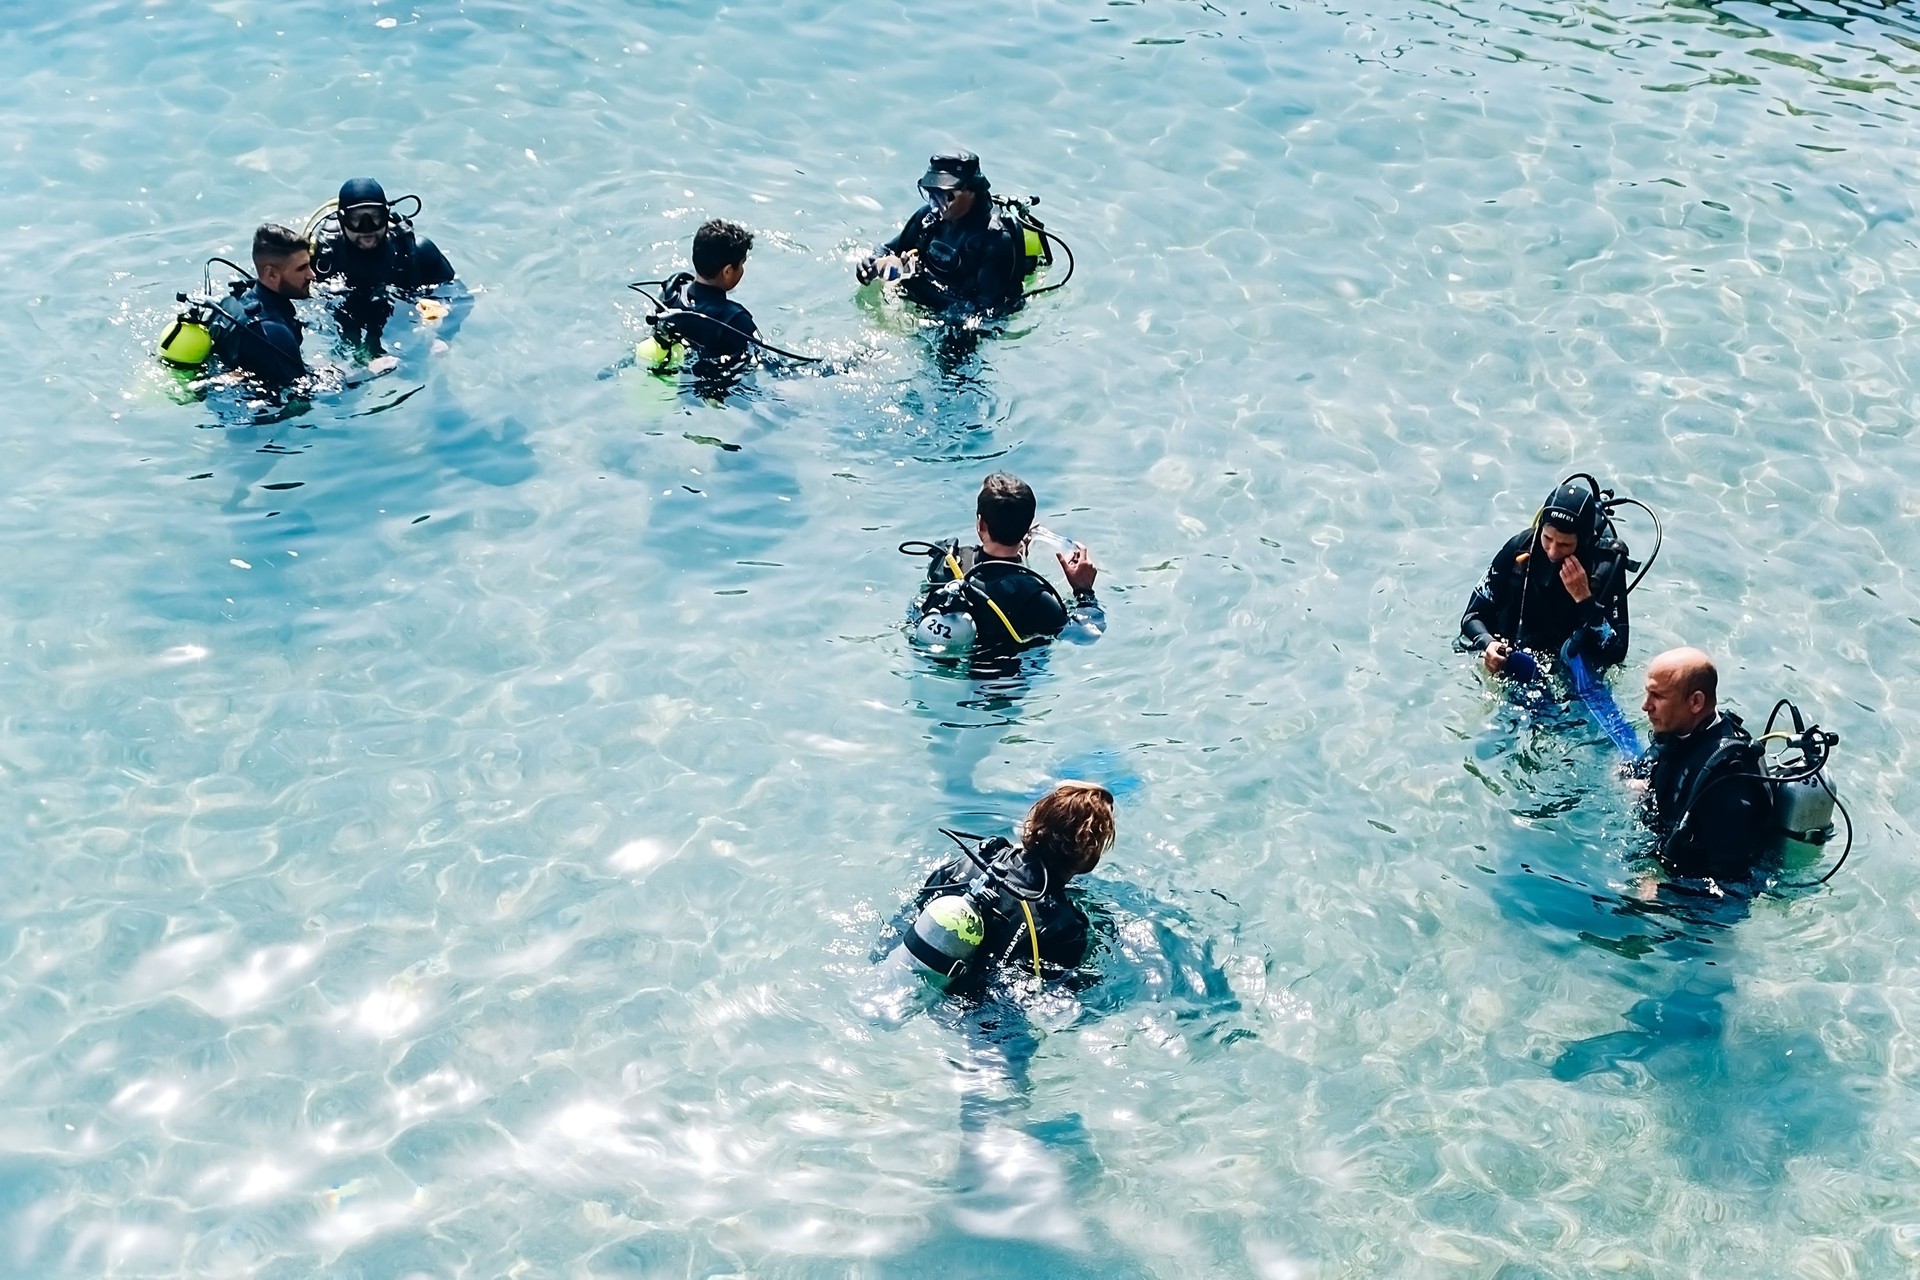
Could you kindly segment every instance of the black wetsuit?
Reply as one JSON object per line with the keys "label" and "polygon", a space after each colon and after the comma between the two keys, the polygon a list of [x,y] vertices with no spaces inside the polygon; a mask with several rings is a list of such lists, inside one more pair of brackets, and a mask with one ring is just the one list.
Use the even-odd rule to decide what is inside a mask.
{"label": "black wetsuit", "polygon": [[391,227],[381,243],[371,250],[359,250],[341,231],[334,230],[322,241],[315,259],[315,275],[324,278],[341,277],[350,292],[373,292],[388,288],[414,290],[450,282],[456,278],[453,266],[431,239],[417,238],[410,228]]}
{"label": "black wetsuit", "polygon": [[285,387],[307,374],[301,354],[303,327],[290,300],[256,280],[235,285],[233,292],[216,306],[221,315],[214,322],[215,351],[225,366],[255,375],[270,386]]}
{"label": "black wetsuit", "polygon": [[1651,779],[1647,818],[1661,838],[1660,858],[1675,875],[1684,878],[1711,878],[1725,886],[1750,880],[1756,866],[1771,846],[1771,798],[1766,785],[1752,774],[1760,773],[1760,751],[1737,717],[1723,711],[1690,735],[1655,735],[1651,751],[1638,772]]}
{"label": "black wetsuit", "polygon": [[[979,990],[997,967],[1011,965],[1031,975],[1033,960],[1033,937],[1037,934],[1043,976],[1052,976],[1077,968],[1084,961],[1089,946],[1090,926],[1086,916],[1067,894],[1063,879],[1048,883],[1046,893],[1027,904],[1033,916],[1034,931],[1030,932],[1025,914],[1017,897],[1004,892],[984,911],[985,939],[969,974],[949,990],[961,993]],[[970,859],[958,858],[937,868],[926,881],[905,918],[907,922],[932,898],[964,889],[979,872]],[[1028,855],[1023,862],[1022,889],[1039,889],[1042,877],[1038,860]]]}
{"label": "black wetsuit", "polygon": [[408,293],[453,281],[456,271],[432,240],[417,238],[409,227],[391,227],[382,242],[371,250],[361,250],[336,228],[323,241],[314,262],[317,276],[343,281],[346,290],[332,308],[347,341],[367,344],[374,353],[380,352],[384,328],[394,312],[393,291]]}
{"label": "black wetsuit", "polygon": [[1002,312],[1017,309],[1022,301],[1021,269],[1023,252],[1021,233],[998,214],[988,191],[976,192],[974,206],[965,217],[949,223],[924,204],[893,239],[880,248],[880,254],[901,254],[916,250],[919,259],[916,273],[901,282],[907,297],[931,310]]}
{"label": "black wetsuit", "polygon": [[730,299],[726,290],[702,283],[689,273],[681,272],[667,281],[662,296],[669,310],[660,322],[673,336],[691,346],[699,358],[719,360],[738,360],[752,353],[757,330],[750,312],[742,305]]}
{"label": "black wetsuit", "polygon": [[1576,554],[1588,574],[1591,595],[1585,603],[1575,603],[1560,580],[1559,569],[1538,546],[1536,530],[1530,529],[1511,537],[1496,555],[1484,578],[1472,593],[1461,621],[1460,648],[1482,650],[1495,638],[1539,653],[1558,654],[1571,642],[1582,659],[1595,668],[1622,662],[1628,649],[1629,622],[1626,586],[1626,549],[1614,540],[1580,547]]}
{"label": "black wetsuit", "polygon": [[948,611],[939,607],[950,602],[941,589],[956,580],[948,556],[957,561],[965,581],[962,600],[975,625],[975,654],[1007,654],[1053,639],[1075,620],[1097,621],[1098,602],[1092,590],[1076,593],[1075,607],[1071,610],[1044,577],[1019,561],[989,555],[978,545],[963,547],[951,540],[929,556],[928,587],[920,602],[921,612]]}

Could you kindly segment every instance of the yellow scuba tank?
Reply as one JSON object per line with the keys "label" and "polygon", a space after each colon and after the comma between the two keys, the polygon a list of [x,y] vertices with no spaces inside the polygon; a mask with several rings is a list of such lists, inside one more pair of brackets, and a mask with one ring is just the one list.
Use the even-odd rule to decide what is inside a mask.
{"label": "yellow scuba tank", "polygon": [[202,367],[211,356],[213,345],[212,333],[206,326],[184,315],[176,319],[159,341],[157,352],[162,361],[173,367],[190,369]]}
{"label": "yellow scuba tank", "polygon": [[157,343],[157,354],[163,362],[177,369],[197,369],[205,365],[213,353],[214,342],[211,330],[212,307],[203,300],[180,294],[177,299],[185,305]]}
{"label": "yellow scuba tank", "polygon": [[636,361],[650,372],[660,374],[672,372],[684,354],[684,348],[670,340],[664,341],[658,336],[650,336],[634,346]]}
{"label": "yellow scuba tank", "polygon": [[1022,198],[994,196],[995,204],[1021,236],[1021,278],[1025,280],[1044,267],[1052,266],[1053,258],[1049,235],[1044,225],[1032,211],[1032,206],[1038,203],[1038,196]]}

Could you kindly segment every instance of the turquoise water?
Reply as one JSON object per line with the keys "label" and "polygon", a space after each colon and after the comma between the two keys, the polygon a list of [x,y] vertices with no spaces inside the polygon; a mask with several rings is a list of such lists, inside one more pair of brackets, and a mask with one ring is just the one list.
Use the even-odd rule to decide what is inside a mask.
{"label": "turquoise water", "polygon": [[[0,544],[10,563],[0,627],[0,800],[15,840],[0,876],[0,1271],[16,1275],[643,1276],[1905,1276],[1920,1266],[1920,966],[1908,754],[1916,709],[1915,220],[1920,18],[1880,4],[1206,4],[276,5],[92,5],[4,19],[0,83],[13,157],[0,187],[0,331],[13,357]],[[1447,647],[1471,582],[1561,474],[1591,467],[1665,513],[1667,550],[1634,602],[1634,658],[1615,683],[1629,707],[1647,655],[1684,640],[1720,655],[1730,705],[1754,718],[1790,694],[1844,735],[1838,770],[1860,837],[1828,890],[1760,901],[1743,921],[1676,920],[1629,909],[1634,828],[1596,728],[1506,708]],[[274,423],[170,397],[149,347],[209,252],[238,256],[261,218],[294,220],[358,172],[411,192],[477,300],[448,349],[403,332],[400,369]],[[1005,822],[1072,761],[1139,779],[1090,896],[1103,920],[1102,984],[1032,1002],[1026,1043],[943,1017],[876,1019],[862,998],[872,937],[941,849],[936,824]],[[964,530],[979,477],[1004,465],[1035,483],[1047,523],[1093,546],[1111,629],[1008,689],[976,689],[917,660],[898,627],[916,569],[893,545]],[[968,360],[944,367],[903,316],[858,301],[849,258],[898,226],[927,152],[973,146],[1003,191],[1035,192],[1081,269]],[[643,329],[627,282],[679,266],[698,220],[739,216],[760,234],[741,295],[777,342],[845,359],[838,376],[767,379],[717,408],[612,368]]]}

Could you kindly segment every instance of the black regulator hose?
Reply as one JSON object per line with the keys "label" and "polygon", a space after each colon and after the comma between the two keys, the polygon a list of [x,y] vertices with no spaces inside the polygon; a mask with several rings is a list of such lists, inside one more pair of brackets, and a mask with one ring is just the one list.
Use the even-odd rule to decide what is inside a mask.
{"label": "black regulator hose", "polygon": [[1072,279],[1076,265],[1074,256],[1070,247],[1064,240],[1045,228],[1039,228],[1038,232],[1043,239],[1057,246],[1065,253],[1067,260],[1067,273],[1058,281],[1035,289],[1023,290],[1022,299],[1029,299],[1062,288]]}
{"label": "black regulator hose", "polygon": [[1809,889],[1823,886],[1835,876],[1845,864],[1850,854],[1854,836],[1854,830],[1849,812],[1825,777],[1821,776],[1818,781],[1832,799],[1846,826],[1846,836],[1841,857],[1826,874],[1813,881],[1803,882],[1781,882],[1779,887],[1791,889]]}
{"label": "black regulator hose", "polygon": [[226,266],[250,284],[258,283],[257,279],[252,273],[231,260],[219,256],[215,256],[208,259],[203,267],[203,289],[210,297],[212,294],[211,269],[213,265],[218,264]]}
{"label": "black regulator hose", "polygon": [[694,316],[727,330],[754,346],[774,355],[803,364],[823,363],[823,358],[808,356],[786,350],[767,342],[753,334],[741,330],[726,321],[682,308],[668,306],[663,300],[649,292],[647,286],[665,287],[665,281],[630,282],[627,287],[645,297],[656,306],[656,313],[648,319],[651,324],[663,318],[675,316]]}
{"label": "black regulator hose", "polygon": [[[1799,744],[1800,762],[1789,771],[1775,774],[1746,771],[1722,774],[1709,780],[1691,799],[1686,813],[1661,843],[1662,853],[1688,829],[1690,820],[1704,798],[1716,785],[1735,780],[1751,780],[1767,785],[1815,780],[1833,801],[1847,828],[1842,855],[1824,875],[1815,880],[1803,882],[1778,881],[1776,887],[1790,889],[1811,889],[1827,884],[1847,862],[1855,834],[1849,812],[1824,774],[1831,747],[1838,744],[1838,735],[1820,730],[1818,725],[1807,726],[1797,706],[1783,698],[1778,701],[1769,716],[1760,743],[1777,736]],[[1790,713],[1796,734],[1774,734],[1773,727],[1783,709]]]}
{"label": "black regulator hose", "polygon": [[1611,526],[1611,510],[1617,506],[1634,506],[1646,513],[1654,524],[1656,539],[1653,551],[1641,565],[1636,575],[1628,585],[1625,592],[1630,595],[1650,571],[1662,548],[1664,540],[1663,524],[1657,514],[1645,503],[1633,498],[1611,498],[1602,505]]}
{"label": "black regulator hose", "polygon": [[[1022,889],[998,869],[997,865],[984,858],[981,851],[990,839],[971,833],[939,827],[940,832],[954,842],[968,858],[996,888],[1008,893],[1017,899],[1027,902],[1037,901],[1047,894],[1050,883],[1050,873],[1044,859],[1038,859],[1042,874],[1040,888],[1030,892]],[[1007,844],[1009,850],[1018,847]]]}

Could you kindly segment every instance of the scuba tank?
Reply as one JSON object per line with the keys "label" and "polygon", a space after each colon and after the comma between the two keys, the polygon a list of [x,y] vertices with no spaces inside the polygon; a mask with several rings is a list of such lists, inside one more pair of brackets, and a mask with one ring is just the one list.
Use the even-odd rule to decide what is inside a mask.
{"label": "scuba tank", "polygon": [[[1789,743],[1787,752],[1762,761],[1762,771],[1771,798],[1774,823],[1781,835],[1790,840],[1812,845],[1823,845],[1835,835],[1834,813],[1839,804],[1837,793],[1824,774],[1831,748],[1839,743],[1839,735],[1805,724],[1800,710],[1787,699],[1781,699],[1770,714],[1765,731],[1758,742],[1763,747],[1768,740]],[[1789,711],[1794,732],[1775,731],[1774,725],[1782,710]]]}
{"label": "scuba tank", "polygon": [[995,195],[993,199],[995,209],[1019,236],[1021,253],[1019,275],[1023,281],[1042,268],[1053,264],[1053,255],[1044,223],[1032,211],[1032,207],[1040,202],[1038,195],[1021,198]]}
{"label": "scuba tank", "polygon": [[[635,346],[635,356],[638,363],[652,373],[663,374],[674,372],[688,355],[688,345],[675,330],[674,319],[685,308],[681,294],[693,277],[688,273],[680,272],[661,281],[640,282],[628,286],[646,297],[653,306],[645,318],[651,334]],[[642,288],[646,283],[661,289],[657,298]]]}
{"label": "scuba tank", "polygon": [[226,266],[238,274],[241,279],[229,287],[235,293],[255,283],[252,275],[230,260],[217,256],[208,259],[203,266],[202,288],[197,294],[177,293],[176,298],[182,308],[156,344],[156,354],[166,365],[179,370],[202,369],[212,357],[220,339],[236,326],[235,320],[222,305],[223,300],[213,288],[211,270],[216,263]]}
{"label": "scuba tank", "polygon": [[[1024,298],[1062,288],[1071,278],[1075,263],[1070,247],[1049,230],[1032,210],[1040,201],[1040,196],[1015,197],[994,195],[992,199],[997,212],[1018,238],[1017,284]],[[1067,274],[1059,281],[1036,289],[1026,288],[1027,282],[1038,272],[1054,264],[1053,247],[1056,243],[1066,255],[1068,262]]]}
{"label": "scuba tank", "polygon": [[[663,374],[672,372],[685,355],[685,347],[657,331],[634,346],[635,360],[650,372]],[[656,317],[649,317],[650,324]]]}
{"label": "scuba tank", "polygon": [[[1758,780],[1766,792],[1774,834],[1785,842],[1820,849],[1836,835],[1835,811],[1846,824],[1846,837],[1841,856],[1825,874],[1809,882],[1779,882],[1783,888],[1814,888],[1831,880],[1850,857],[1853,834],[1851,818],[1825,772],[1832,748],[1839,743],[1839,735],[1806,723],[1799,709],[1788,698],[1777,701],[1759,738],[1719,748],[1743,752],[1752,765],[1745,770],[1719,773],[1689,796],[1678,829],[1686,826],[1707,790],[1734,779]],[[1794,731],[1775,730],[1781,711],[1789,712]],[[1771,758],[1765,753],[1768,742],[1786,743],[1786,750]]]}
{"label": "scuba tank", "polygon": [[961,653],[971,649],[977,636],[977,627],[967,602],[963,580],[956,580],[942,585],[929,594],[914,630],[914,641],[935,654]]}
{"label": "scuba tank", "polygon": [[1024,636],[983,580],[989,575],[1024,575],[1053,601],[1063,625],[1070,613],[1056,586],[1042,574],[1020,562],[985,558],[965,565],[956,539],[940,545],[919,540],[904,542],[897,547],[902,554],[927,556],[945,564],[950,579],[934,586],[921,600],[914,633],[915,639],[936,653],[951,653],[966,649],[982,638],[982,632],[997,645],[1003,636],[1019,649],[1056,635],[1059,628]]}
{"label": "scuba tank", "polygon": [[166,364],[177,369],[192,370],[202,368],[212,356],[214,342],[212,331],[216,309],[210,300],[178,292],[176,297],[183,307],[157,344],[157,355]]}
{"label": "scuba tank", "polygon": [[[989,917],[1023,910],[1032,929],[1030,904],[1046,895],[1050,879],[1044,863],[1029,857],[1023,848],[999,837],[988,839],[942,828],[942,833],[955,842],[977,871],[961,890],[938,894],[926,903],[886,961],[887,966],[911,970],[936,990],[947,990],[977,971]],[[1036,865],[1039,869],[1039,887],[1033,888],[1028,879]],[[1040,965],[1036,940],[1034,968],[1039,977]]]}
{"label": "scuba tank", "polygon": [[936,896],[920,912],[898,946],[894,963],[906,963],[928,983],[939,989],[945,989],[966,972],[968,963],[979,950],[985,938],[985,920],[975,896],[970,892]]}

